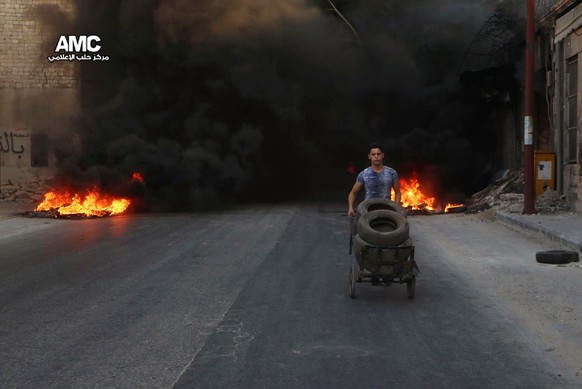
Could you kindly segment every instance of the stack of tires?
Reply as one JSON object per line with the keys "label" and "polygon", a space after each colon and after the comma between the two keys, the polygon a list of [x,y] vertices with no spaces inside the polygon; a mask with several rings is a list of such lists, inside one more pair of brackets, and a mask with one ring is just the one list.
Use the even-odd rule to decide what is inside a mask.
{"label": "stack of tires", "polygon": [[382,265],[406,260],[410,254],[410,250],[377,249],[383,247],[413,246],[409,234],[409,226],[405,209],[397,203],[386,199],[368,199],[359,204],[356,213],[355,225],[356,233],[353,244],[354,254],[360,265],[369,271],[376,273],[382,273]]}

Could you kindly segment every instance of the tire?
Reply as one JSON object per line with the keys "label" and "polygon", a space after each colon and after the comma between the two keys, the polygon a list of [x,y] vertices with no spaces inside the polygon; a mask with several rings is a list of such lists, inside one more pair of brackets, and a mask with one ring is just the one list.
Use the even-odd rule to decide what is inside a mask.
{"label": "tire", "polygon": [[378,210],[389,210],[394,211],[406,216],[406,211],[401,205],[396,202],[387,199],[377,198],[371,198],[360,203],[356,210],[356,216],[359,218],[371,211]]}
{"label": "tire", "polygon": [[564,264],[572,262],[579,262],[579,256],[578,252],[574,251],[560,250],[550,250],[548,251],[540,251],[536,253],[536,260],[538,263],[551,264]]}
{"label": "tire", "polygon": [[360,261],[363,250],[366,243],[367,242],[362,241],[359,235],[355,235],[353,239],[353,249],[352,251],[357,261]]}
{"label": "tire", "polygon": [[408,222],[404,216],[397,212],[388,210],[375,210],[367,213],[360,218],[358,222],[358,234],[362,240],[371,245],[384,246],[397,246],[401,244],[409,238],[409,226]]}

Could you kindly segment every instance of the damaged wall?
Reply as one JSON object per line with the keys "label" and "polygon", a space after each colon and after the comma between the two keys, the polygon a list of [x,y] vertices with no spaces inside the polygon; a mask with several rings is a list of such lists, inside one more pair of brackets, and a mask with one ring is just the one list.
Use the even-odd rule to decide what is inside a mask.
{"label": "damaged wall", "polygon": [[78,71],[74,62],[51,63],[48,59],[49,55],[54,54],[54,46],[57,36],[63,33],[55,28],[55,20],[61,21],[60,26],[70,24],[75,15],[74,0],[2,0],[0,4],[0,72],[0,185],[5,185],[10,181],[16,184],[37,180],[52,175],[55,162],[50,153],[49,140],[53,135],[71,127],[79,109]]}
{"label": "damaged wall", "polygon": [[554,71],[555,75],[554,96],[554,119],[556,131],[554,135],[554,139],[557,150],[558,168],[557,174],[561,182],[561,190],[566,196],[573,209],[578,212],[582,212],[582,170],[580,166],[582,159],[582,135],[581,131],[582,113],[582,66],[581,62],[582,38],[579,26],[582,21],[582,5],[579,5],[555,21],[555,46]]}

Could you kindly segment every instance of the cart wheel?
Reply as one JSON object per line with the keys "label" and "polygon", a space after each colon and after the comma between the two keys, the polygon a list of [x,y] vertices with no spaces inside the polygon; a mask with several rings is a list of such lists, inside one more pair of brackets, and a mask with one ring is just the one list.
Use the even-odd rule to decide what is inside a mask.
{"label": "cart wheel", "polygon": [[407,281],[407,294],[409,299],[410,299],[414,298],[415,292],[416,278],[413,274],[412,277],[412,278],[408,280]]}
{"label": "cart wheel", "polygon": [[351,266],[350,264],[349,277],[349,294],[350,298],[355,298],[356,278],[356,271],[355,266],[353,263]]}

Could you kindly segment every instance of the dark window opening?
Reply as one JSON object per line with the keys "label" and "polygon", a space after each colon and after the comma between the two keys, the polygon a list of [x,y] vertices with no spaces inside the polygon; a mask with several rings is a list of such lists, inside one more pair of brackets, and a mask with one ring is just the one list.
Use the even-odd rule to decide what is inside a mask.
{"label": "dark window opening", "polygon": [[578,75],[578,64],[577,55],[567,62],[566,71],[566,106],[567,112],[565,117],[566,121],[566,145],[565,149],[566,153],[566,161],[574,164],[577,160],[577,141],[578,137],[577,118],[578,114],[577,109]]}
{"label": "dark window opening", "polygon": [[36,134],[31,134],[31,167],[48,167],[48,135],[41,133]]}

